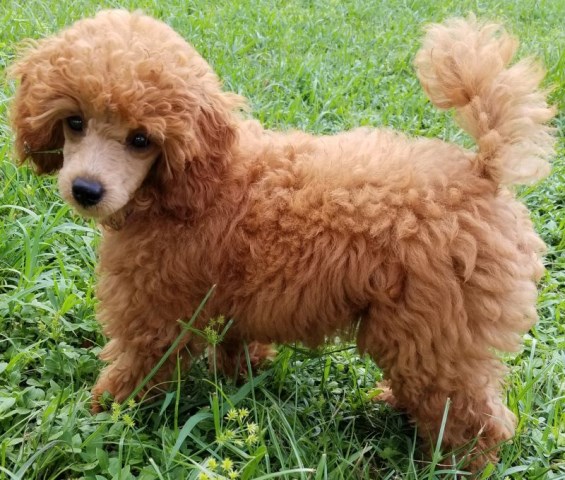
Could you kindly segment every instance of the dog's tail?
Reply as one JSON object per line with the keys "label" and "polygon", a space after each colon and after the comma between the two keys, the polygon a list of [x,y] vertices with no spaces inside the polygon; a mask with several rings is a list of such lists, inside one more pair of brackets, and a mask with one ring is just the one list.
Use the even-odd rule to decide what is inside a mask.
{"label": "dog's tail", "polygon": [[517,40],[504,31],[500,25],[480,23],[472,16],[466,19],[452,19],[445,23],[430,26],[421,49],[416,57],[415,63],[420,80],[431,101],[438,107],[443,109],[456,108],[458,122],[475,140],[478,145],[477,166],[480,173],[498,183],[529,183],[545,176],[549,171],[548,157],[553,153],[554,143],[553,129],[546,124],[555,114],[555,110],[547,105],[545,92],[539,89],[539,84],[544,75],[543,69],[533,61],[527,59],[507,67],[518,46]]}

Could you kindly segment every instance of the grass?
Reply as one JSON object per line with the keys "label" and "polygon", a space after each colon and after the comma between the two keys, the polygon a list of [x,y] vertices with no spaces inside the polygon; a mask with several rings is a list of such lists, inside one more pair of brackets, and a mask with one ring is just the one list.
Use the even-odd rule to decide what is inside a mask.
{"label": "grass", "polygon": [[[370,400],[380,372],[367,358],[360,358],[350,346],[335,343],[313,353],[298,346],[283,347],[274,364],[242,385],[234,385],[200,362],[164,397],[115,407],[94,417],[89,413],[90,389],[102,365],[96,356],[104,342],[94,316],[95,252],[99,237],[96,227],[73,214],[59,198],[53,178],[37,178],[27,169],[13,166],[11,136],[5,116],[14,85],[5,82],[0,95],[0,479],[125,479],[229,478],[230,470],[243,479],[293,478],[308,479],[345,479],[354,478],[411,479],[456,478],[456,471],[429,460],[419,449],[415,432],[402,415]],[[255,116],[272,128],[299,128],[325,134],[359,125],[392,126],[413,135],[438,136],[456,142],[469,143],[448,115],[431,108],[419,87],[411,65],[424,23],[472,11],[481,16],[503,20],[522,40],[521,53],[539,55],[548,67],[547,85],[553,87],[552,100],[563,112],[565,97],[564,3],[550,0],[431,1],[415,0],[380,2],[323,0],[245,2],[196,0],[99,2],[78,0],[63,6],[61,2],[0,0],[0,69],[11,63],[18,41],[47,35],[102,6],[138,7],[170,23],[208,59],[230,89],[249,97]],[[488,466],[481,478],[565,479],[565,196],[564,117],[561,112],[555,122],[560,138],[552,175],[541,184],[520,191],[548,248],[547,273],[539,289],[540,323],[526,335],[524,351],[511,358],[506,400],[519,419],[516,438],[503,447],[500,464]]]}

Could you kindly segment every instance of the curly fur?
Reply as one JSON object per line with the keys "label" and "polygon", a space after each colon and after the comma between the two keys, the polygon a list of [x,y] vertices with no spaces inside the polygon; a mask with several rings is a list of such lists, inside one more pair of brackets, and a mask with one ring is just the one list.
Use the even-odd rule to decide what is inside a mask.
{"label": "curly fur", "polygon": [[[447,398],[452,401],[442,443],[457,448],[478,437],[473,467],[496,458],[496,445],[514,435],[514,416],[500,400],[504,368],[496,353],[518,350],[522,334],[536,321],[536,282],[544,270],[539,258],[544,246],[533,229],[526,209],[504,185],[537,180],[548,172],[547,159],[553,148],[552,131],[546,124],[554,114],[538,87],[543,72],[529,60],[507,67],[518,43],[498,26],[462,18],[431,26],[415,61],[419,77],[431,100],[440,108],[455,108],[460,123],[478,143],[476,153],[438,140],[412,139],[391,131],[362,128],[328,137],[269,131],[238,113],[245,101],[236,95],[222,91],[217,77],[196,51],[166,25],[136,12],[104,11],[30,47],[10,71],[21,81],[14,100],[12,116],[19,159],[29,158],[41,173],[60,171],[61,194],[83,214],[94,217],[105,226],[99,264],[98,317],[109,340],[100,357],[108,362],[93,390],[95,410],[100,393],[108,390],[119,401],[129,396],[181,331],[177,319],[190,317],[212,284],[217,290],[196,323],[202,328],[219,313],[234,319],[221,353],[221,363],[227,371],[245,342],[254,342],[253,355],[258,358],[269,355],[268,343],[301,342],[314,347],[333,335],[356,336],[360,352],[366,352],[382,367],[390,389],[382,397],[409,413],[425,440],[436,440]],[[85,208],[74,199],[69,184],[80,172],[101,182],[110,193],[100,206]],[[147,133],[153,144],[139,153],[126,142],[135,130]],[[205,347],[194,335],[178,349],[188,362]],[[85,131],[76,136],[65,123],[74,114],[86,119]],[[173,363],[163,366],[153,383],[169,380]]]}

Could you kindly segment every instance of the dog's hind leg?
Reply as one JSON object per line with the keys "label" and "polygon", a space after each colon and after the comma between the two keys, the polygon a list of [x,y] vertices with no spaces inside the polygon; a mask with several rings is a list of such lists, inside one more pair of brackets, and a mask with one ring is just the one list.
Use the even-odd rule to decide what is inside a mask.
{"label": "dog's hind leg", "polygon": [[406,284],[402,298],[395,304],[373,306],[361,323],[358,334],[358,344],[361,351],[369,353],[383,370],[392,391],[386,391],[386,400],[408,413],[417,426],[419,435],[433,447],[437,442],[448,400],[450,405],[442,439],[443,448],[454,449],[476,442],[476,450],[481,453],[467,464],[472,468],[477,468],[486,461],[497,459],[497,445],[514,434],[514,416],[501,402],[501,380],[505,369],[483,337],[474,337],[474,329],[467,314],[459,285],[455,282],[450,286],[430,286],[429,279],[411,278]]}
{"label": "dog's hind leg", "polygon": [[276,355],[276,349],[270,344],[265,344],[255,341],[247,343],[229,336],[213,348],[209,348],[209,360],[210,366],[215,368],[225,376],[236,379],[240,377],[248,376],[249,366],[254,374],[265,362],[273,360]]}

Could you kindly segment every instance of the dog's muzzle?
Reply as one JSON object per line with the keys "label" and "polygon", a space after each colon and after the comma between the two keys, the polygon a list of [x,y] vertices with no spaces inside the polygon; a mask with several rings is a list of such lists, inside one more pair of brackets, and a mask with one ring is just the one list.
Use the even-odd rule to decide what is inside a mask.
{"label": "dog's muzzle", "polygon": [[72,187],[72,194],[74,199],[83,207],[90,207],[99,203],[102,198],[104,193],[104,189],[101,183],[95,181],[78,177],[73,180]]}

